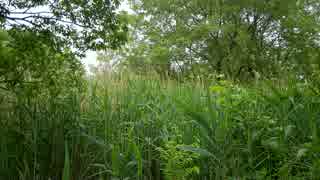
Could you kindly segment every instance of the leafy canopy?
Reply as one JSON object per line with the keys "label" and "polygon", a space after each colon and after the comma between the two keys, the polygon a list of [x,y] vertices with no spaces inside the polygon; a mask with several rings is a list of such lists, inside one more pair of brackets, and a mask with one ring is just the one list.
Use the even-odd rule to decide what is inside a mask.
{"label": "leafy canopy", "polygon": [[84,70],[78,58],[84,55],[85,51],[90,49],[92,50],[110,48],[117,48],[126,42],[127,26],[124,18],[120,17],[116,10],[120,2],[119,0],[96,0],[92,1],[72,0],[19,0],[17,1],[5,0],[0,2],[0,88],[5,90],[23,93],[44,94],[48,93],[55,96],[71,90],[77,88],[81,87]]}
{"label": "leafy canopy", "polygon": [[23,95],[48,94],[48,93],[55,96],[64,92],[81,87],[82,82],[82,78],[84,71],[81,64],[72,52],[68,49],[61,50],[54,47],[54,40],[51,35],[44,33],[37,33],[30,31],[24,31],[17,29],[12,29],[9,31],[0,30],[0,89],[14,92],[19,94],[23,93]]}
{"label": "leafy canopy", "polygon": [[[188,76],[193,75],[224,74],[227,78],[245,80],[249,80],[256,77],[271,78],[279,78],[285,73],[297,74],[306,77],[314,72],[314,67],[319,68],[320,36],[320,3],[316,0],[299,0],[295,1],[267,0],[260,1],[246,0],[231,1],[227,0],[162,0],[156,1],[143,0],[139,1],[131,1],[137,14],[136,22],[132,24],[134,41],[126,51],[125,58],[128,64],[153,64],[156,70],[160,67],[161,71],[171,71],[173,66],[181,73]],[[166,67],[157,64],[169,63]],[[137,68],[142,68],[138,65]]]}
{"label": "leafy canopy", "polygon": [[121,21],[115,11],[119,4],[119,0],[96,0],[92,1],[70,0],[24,0],[14,1],[6,0],[1,2],[0,3],[0,26],[7,28],[31,29],[38,32],[49,32],[57,36],[62,44],[75,48],[81,52],[83,52],[88,49],[102,49],[108,47],[116,48],[125,42],[127,29],[126,24]]}

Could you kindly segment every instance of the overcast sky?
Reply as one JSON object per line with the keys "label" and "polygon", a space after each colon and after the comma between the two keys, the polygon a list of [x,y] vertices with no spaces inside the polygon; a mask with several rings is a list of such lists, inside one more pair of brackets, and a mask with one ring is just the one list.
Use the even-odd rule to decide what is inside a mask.
{"label": "overcast sky", "polygon": [[[85,66],[87,71],[89,70],[89,65],[97,65],[97,61],[96,60],[97,56],[96,52],[92,51],[88,51],[86,54],[86,58],[85,58],[81,60]],[[118,11],[127,11],[128,13],[132,13],[132,10],[131,10],[127,1],[128,0],[126,0],[120,5],[122,6],[120,6]]]}

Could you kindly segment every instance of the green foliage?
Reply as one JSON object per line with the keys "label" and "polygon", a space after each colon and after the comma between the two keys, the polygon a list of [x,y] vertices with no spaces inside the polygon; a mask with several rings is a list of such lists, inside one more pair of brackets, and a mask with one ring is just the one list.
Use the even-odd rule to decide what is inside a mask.
{"label": "green foliage", "polygon": [[45,95],[49,94],[55,96],[63,94],[80,89],[84,81],[82,78],[84,71],[80,62],[69,49],[58,49],[55,45],[55,41],[49,33],[47,32],[22,31],[18,29],[12,29],[8,31],[1,30],[0,41],[0,88],[17,94],[29,96],[37,94],[38,95]]}
{"label": "green foliage", "polygon": [[96,0],[92,2],[74,0],[70,1],[62,0],[64,1],[32,0],[28,0],[24,1],[5,1],[0,4],[0,27],[24,29],[32,29],[32,31],[40,32],[47,31],[59,38],[59,45],[65,47],[71,46],[77,49],[81,53],[88,49],[104,49],[107,47],[118,47],[126,41],[126,33],[127,29],[126,25],[115,12],[120,2],[117,0]]}
{"label": "green foliage", "polygon": [[[125,179],[215,180],[226,179],[320,179],[320,117],[319,22],[319,2],[315,0],[284,1],[276,0],[261,1],[243,0],[236,1],[206,0],[162,0],[158,1],[142,0],[133,5],[137,14],[114,13],[119,1],[81,1],[77,0],[61,1],[30,0],[24,1],[0,2],[0,128],[0,179],[60,179],[64,180]],[[84,70],[78,58],[86,49],[114,48],[122,44],[128,37],[129,43],[117,51],[100,51],[98,60],[102,65],[87,80],[83,78]],[[37,11],[41,7],[49,12]],[[127,38],[127,22],[130,32]]]}
{"label": "green foliage", "polygon": [[261,82],[257,85],[246,87],[226,81],[213,82],[209,85],[193,82],[178,83],[174,81],[163,81],[151,76],[118,75],[114,74],[102,80],[94,79],[87,94],[74,94],[68,97],[52,98],[45,96],[37,99],[29,97],[20,98],[17,102],[1,106],[1,127],[6,127],[0,134],[1,139],[0,158],[0,176],[6,178],[34,179],[38,178],[49,179],[60,179],[67,176],[71,179],[211,179],[317,179],[319,175],[319,107],[319,96],[306,84],[292,83],[269,86],[267,82]]}
{"label": "green foliage", "polygon": [[195,154],[192,154],[179,150],[179,145],[177,145],[175,141],[170,141],[165,144],[164,148],[160,147],[156,149],[160,152],[160,158],[165,162],[164,169],[164,174],[166,175],[166,179],[170,179],[183,180],[188,178],[186,177],[190,177],[193,174],[198,174],[200,169],[196,166],[194,166],[194,161],[199,157]]}
{"label": "green foliage", "polygon": [[78,58],[83,56],[87,49],[92,50],[110,48],[116,48],[122,45],[127,39],[127,28],[125,15],[119,15],[115,11],[120,2],[116,0],[107,1],[101,0],[91,2],[83,1],[66,1],[29,0],[25,1],[5,1],[0,3],[0,89],[21,96],[47,95],[54,97],[68,94],[85,88],[83,78],[84,70]]}
{"label": "green foliage", "polygon": [[70,165],[69,152],[68,148],[68,144],[69,143],[65,142],[65,153],[64,160],[65,158],[64,165],[62,179],[63,180],[69,180],[71,176],[70,175],[70,169],[71,171]]}
{"label": "green foliage", "polygon": [[319,3],[315,1],[294,1],[284,3],[278,0],[264,1],[241,0],[236,2],[216,0],[206,1],[192,0],[188,1],[182,0],[168,0],[155,1],[143,0],[141,1],[131,1],[136,14],[131,18],[129,35],[133,41],[123,51],[121,64],[128,66],[134,71],[142,72],[146,69],[155,71],[161,74],[168,71],[170,75],[178,74],[184,77],[194,77],[198,76],[205,77],[211,74],[223,74],[229,79],[244,81],[251,81],[257,78],[269,79],[282,78],[282,74],[292,74],[308,78],[315,70],[312,66],[319,63],[319,13]]}

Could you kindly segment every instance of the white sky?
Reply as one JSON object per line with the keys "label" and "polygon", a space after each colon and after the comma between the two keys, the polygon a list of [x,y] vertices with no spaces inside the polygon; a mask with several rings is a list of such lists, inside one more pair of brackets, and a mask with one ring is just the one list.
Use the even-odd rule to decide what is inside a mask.
{"label": "white sky", "polygon": [[[96,52],[94,51],[87,51],[86,53],[86,57],[82,59],[81,60],[83,64],[84,64],[87,71],[89,71],[89,67],[90,65],[97,66],[97,64],[98,64],[96,60],[97,56]],[[127,0],[125,0],[120,6],[118,11],[126,11],[130,14],[134,13],[133,12],[133,10],[131,9]]]}

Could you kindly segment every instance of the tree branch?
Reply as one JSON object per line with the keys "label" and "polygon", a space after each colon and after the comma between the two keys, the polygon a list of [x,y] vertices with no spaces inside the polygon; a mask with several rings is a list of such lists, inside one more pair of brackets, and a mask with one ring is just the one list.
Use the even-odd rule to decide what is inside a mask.
{"label": "tree branch", "polygon": [[37,15],[29,15],[31,16],[27,16],[20,18],[21,17],[16,17],[4,16],[4,18],[15,21],[24,21],[35,26],[41,26],[40,24],[36,24],[36,23],[30,20],[27,20],[31,18],[35,19],[52,20],[57,21],[63,23],[71,24],[84,28],[89,28],[89,26],[88,26],[74,22],[60,19],[58,18],[53,17],[49,17]]}
{"label": "tree branch", "polygon": [[24,14],[28,15],[41,14],[52,14],[52,12],[42,11],[38,12],[11,12],[8,14]]}

